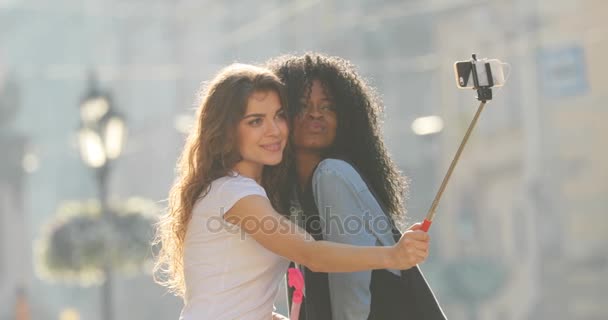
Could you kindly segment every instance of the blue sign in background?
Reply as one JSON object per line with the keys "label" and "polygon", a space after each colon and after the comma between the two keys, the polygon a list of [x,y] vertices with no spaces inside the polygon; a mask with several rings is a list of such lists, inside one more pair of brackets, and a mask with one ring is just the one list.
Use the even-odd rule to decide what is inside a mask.
{"label": "blue sign in background", "polygon": [[537,56],[538,74],[542,95],[551,98],[575,96],[586,93],[589,87],[586,71],[586,64],[584,50],[580,45],[567,46],[554,48],[545,48],[539,49]]}

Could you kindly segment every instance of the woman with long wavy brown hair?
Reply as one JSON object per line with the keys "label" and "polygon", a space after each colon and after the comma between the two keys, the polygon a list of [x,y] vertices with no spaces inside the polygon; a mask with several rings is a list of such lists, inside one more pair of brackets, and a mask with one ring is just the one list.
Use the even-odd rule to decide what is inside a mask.
{"label": "woman with long wavy brown hair", "polygon": [[184,299],[181,319],[270,319],[273,312],[272,304],[290,259],[314,270],[328,272],[348,272],[381,268],[408,269],[427,258],[429,236],[419,231],[408,232],[392,247],[356,247],[324,241],[317,241],[278,212],[284,212],[286,200],[282,191],[289,189],[285,182],[287,161],[283,161],[288,138],[288,127],[285,113],[286,99],[283,84],[272,72],[266,69],[247,65],[235,64],[224,69],[206,86],[197,115],[197,122],[188,137],[177,167],[177,178],[170,192],[168,210],[161,218],[158,226],[156,242],[161,247],[155,269],[156,280]]}

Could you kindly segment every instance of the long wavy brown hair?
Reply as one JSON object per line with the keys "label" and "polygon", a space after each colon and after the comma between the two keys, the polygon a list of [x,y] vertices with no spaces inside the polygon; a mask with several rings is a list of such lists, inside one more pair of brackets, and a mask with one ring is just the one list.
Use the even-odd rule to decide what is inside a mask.
{"label": "long wavy brown hair", "polygon": [[[202,91],[201,102],[196,112],[197,121],[188,136],[182,153],[178,161],[176,170],[177,176],[169,194],[167,211],[161,217],[157,225],[157,231],[154,244],[160,247],[154,270],[154,277],[157,282],[165,286],[172,292],[181,297],[185,297],[184,270],[183,266],[184,242],[193,207],[197,200],[206,195],[212,182],[221,177],[232,174],[232,168],[241,160],[236,139],[236,127],[246,111],[248,98],[255,92],[274,91],[278,93],[283,109],[288,106],[283,84],[277,76],[267,69],[243,64],[233,64],[221,70],[215,77]],[[275,166],[265,166],[262,176],[262,183],[275,209],[280,212],[285,212],[288,200],[281,196],[280,191],[286,188],[288,161],[285,157],[291,153],[285,149],[282,162]]]}

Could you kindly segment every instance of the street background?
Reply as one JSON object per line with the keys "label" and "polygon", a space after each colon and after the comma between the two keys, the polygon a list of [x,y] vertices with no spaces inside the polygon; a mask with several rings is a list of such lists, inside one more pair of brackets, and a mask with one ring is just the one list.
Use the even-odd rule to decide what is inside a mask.
{"label": "street background", "polygon": [[[600,0],[378,0],[211,1],[125,0],[0,0],[0,319],[70,320],[177,319],[182,302],[151,281],[148,247],[141,244],[150,234],[146,221],[161,211],[174,175],[174,165],[192,117],[200,85],[229,62],[261,63],[278,54],[316,51],[348,58],[380,93],[385,104],[384,133],[389,149],[411,184],[407,207],[410,222],[422,220],[478,104],[474,91],[455,88],[453,61],[470,59],[471,53],[508,62],[512,67],[506,86],[494,91],[494,99],[486,107],[446,191],[431,231],[432,250],[430,259],[421,266],[449,319],[607,319],[608,275],[608,125],[608,80],[608,2]],[[118,154],[106,149],[107,162],[81,158],[79,132],[87,128],[85,106],[109,107],[118,117],[111,130],[128,131]],[[115,232],[130,237],[117,251],[111,266],[99,261],[105,247],[94,239]],[[425,122],[431,133],[412,130],[414,120],[433,115],[441,122]],[[115,228],[89,217],[112,211]],[[111,284],[106,286],[99,268],[111,271]],[[276,301],[280,311],[286,308],[283,294]],[[140,254],[140,260],[125,261]]]}

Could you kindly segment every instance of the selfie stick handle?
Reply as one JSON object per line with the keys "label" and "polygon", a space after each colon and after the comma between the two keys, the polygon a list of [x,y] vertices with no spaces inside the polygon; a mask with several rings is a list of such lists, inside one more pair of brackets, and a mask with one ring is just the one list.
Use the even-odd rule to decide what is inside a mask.
{"label": "selfie stick handle", "polygon": [[477,89],[478,94],[477,99],[481,102],[474,117],[471,122],[452,161],[428,212],[426,217],[422,225],[421,230],[428,232],[436,212],[437,207],[449,180],[472,131],[473,130],[484,107],[487,101],[492,99],[492,93],[491,86],[494,86],[489,63],[485,63],[486,72],[488,79],[488,86],[479,86],[478,76],[477,75],[475,62],[477,61],[475,53],[473,55],[472,66],[472,70],[474,85],[474,89]]}

